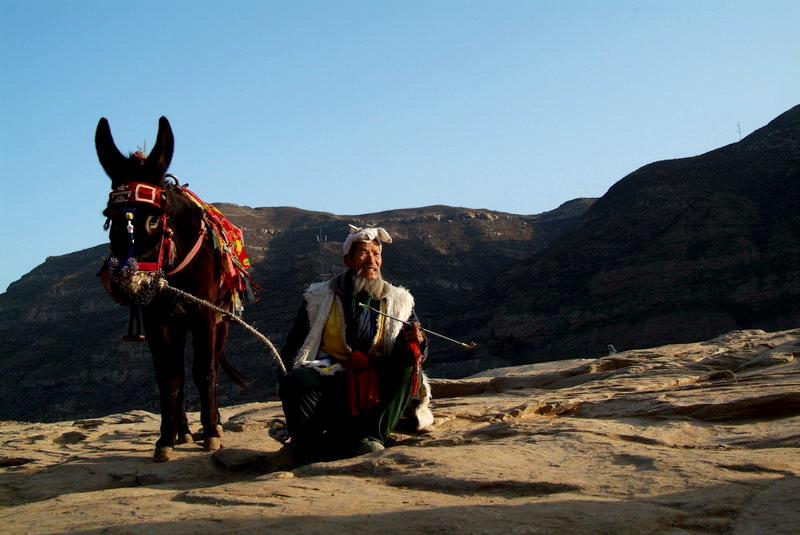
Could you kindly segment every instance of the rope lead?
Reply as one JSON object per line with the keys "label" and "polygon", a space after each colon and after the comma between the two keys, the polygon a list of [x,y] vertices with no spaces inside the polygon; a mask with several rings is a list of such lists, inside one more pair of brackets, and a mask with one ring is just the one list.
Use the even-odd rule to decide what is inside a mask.
{"label": "rope lead", "polygon": [[196,304],[204,306],[240,324],[247,330],[262,340],[267,347],[271,352],[279,367],[284,376],[287,372],[279,353],[269,339],[239,317],[203,299],[197,297],[182,290],[170,286],[166,280],[162,278],[162,282],[158,285],[163,289],[167,290],[188,300]]}

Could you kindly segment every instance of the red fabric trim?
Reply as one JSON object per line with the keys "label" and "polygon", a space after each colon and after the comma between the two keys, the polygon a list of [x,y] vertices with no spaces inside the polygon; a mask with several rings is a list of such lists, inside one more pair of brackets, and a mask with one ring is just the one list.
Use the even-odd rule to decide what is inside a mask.
{"label": "red fabric trim", "polygon": [[342,362],[346,369],[348,384],[348,399],[350,410],[352,415],[358,415],[362,409],[368,409],[373,407],[380,402],[379,395],[377,369],[369,367],[369,356],[359,351],[354,351],[351,359]]}
{"label": "red fabric trim", "polygon": [[141,271],[157,271],[160,267],[160,262],[137,262],[138,270]]}
{"label": "red fabric trim", "polygon": [[412,385],[412,396],[417,394],[419,387],[419,374],[421,367],[422,360],[423,356],[421,352],[419,344],[414,342],[409,342],[409,345],[415,357],[415,364],[411,379]]}

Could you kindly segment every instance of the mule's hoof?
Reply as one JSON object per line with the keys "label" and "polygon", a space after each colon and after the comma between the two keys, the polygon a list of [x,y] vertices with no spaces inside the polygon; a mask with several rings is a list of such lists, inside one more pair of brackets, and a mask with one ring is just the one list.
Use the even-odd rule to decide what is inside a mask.
{"label": "mule's hoof", "polygon": [[207,451],[215,451],[221,449],[221,442],[219,437],[209,437],[204,439],[203,449]]}
{"label": "mule's hoof", "polygon": [[158,462],[162,462],[169,461],[172,457],[174,452],[174,448],[170,446],[166,446],[164,447],[156,447],[153,458],[154,461]]}
{"label": "mule's hoof", "polygon": [[191,433],[187,433],[185,434],[179,434],[177,439],[176,442],[178,444],[187,444],[192,443],[194,442],[194,438],[192,434]]}

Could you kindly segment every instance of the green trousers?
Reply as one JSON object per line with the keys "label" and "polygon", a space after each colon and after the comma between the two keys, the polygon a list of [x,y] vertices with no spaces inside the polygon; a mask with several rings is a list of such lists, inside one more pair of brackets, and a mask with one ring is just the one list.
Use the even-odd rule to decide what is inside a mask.
{"label": "green trousers", "polygon": [[384,444],[395,427],[412,397],[412,379],[414,367],[399,367],[390,363],[377,366],[379,401],[374,407],[360,410],[359,414],[352,415],[348,400],[348,379],[345,371],[327,377],[310,368],[293,368],[281,381],[279,392],[288,429],[296,455],[306,462],[329,460],[346,457],[363,440],[372,440]]}

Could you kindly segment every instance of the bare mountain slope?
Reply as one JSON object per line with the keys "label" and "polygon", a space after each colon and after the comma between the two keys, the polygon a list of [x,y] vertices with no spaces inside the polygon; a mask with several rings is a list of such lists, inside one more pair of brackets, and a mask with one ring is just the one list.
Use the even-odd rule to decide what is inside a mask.
{"label": "bare mountain slope", "polygon": [[480,332],[505,356],[538,361],[569,356],[606,354],[607,343],[624,348],[688,341],[742,328],[788,329],[800,323],[800,112],[798,105],[741,141],[696,157],[652,163],[621,179],[583,215],[571,231],[550,248],[523,261],[496,277],[481,294],[474,312],[459,319],[465,329]]}

